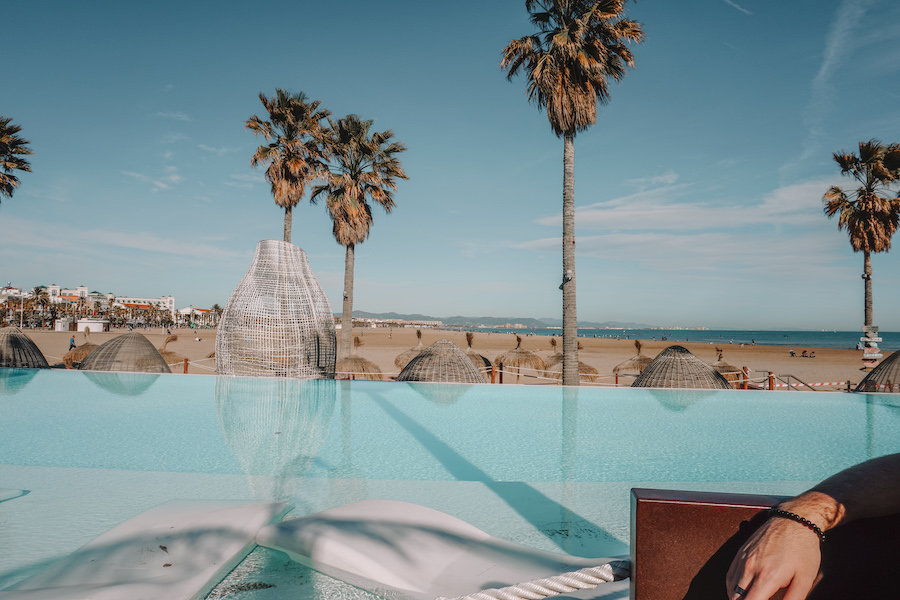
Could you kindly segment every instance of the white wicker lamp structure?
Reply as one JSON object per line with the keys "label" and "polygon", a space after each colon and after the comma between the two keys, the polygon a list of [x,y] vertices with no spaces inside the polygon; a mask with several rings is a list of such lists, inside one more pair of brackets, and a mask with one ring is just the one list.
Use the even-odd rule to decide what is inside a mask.
{"label": "white wicker lamp structure", "polygon": [[900,351],[896,351],[884,360],[874,369],[870,371],[854,390],[855,392],[874,393],[880,392],[895,393],[900,392]]}
{"label": "white wicker lamp structure", "polygon": [[327,297],[310,269],[305,253],[298,246],[278,240],[263,240],[258,243],[250,268],[228,300],[219,323],[216,339],[216,365],[219,375],[230,375],[306,378],[333,378],[335,370],[336,340],[333,316]]}
{"label": "white wicker lamp structure", "polygon": [[149,340],[139,333],[133,332],[118,336],[104,343],[91,352],[81,363],[80,369],[88,371],[114,371],[156,373],[171,373],[170,369],[163,358]]}
{"label": "white wicker lamp structure", "polygon": [[461,349],[454,343],[445,339],[441,339],[426,348],[410,361],[396,378],[400,381],[439,382],[478,383],[484,383],[484,378]]}
{"label": "white wicker lamp structure", "polygon": [[42,353],[30,338],[29,338],[16,327],[0,328],[0,367],[19,368],[49,368],[48,362]]}
{"label": "white wicker lamp structure", "polygon": [[633,382],[631,387],[670,388],[714,389],[732,389],[728,381],[712,367],[702,361],[682,346],[674,345],[662,350]]}

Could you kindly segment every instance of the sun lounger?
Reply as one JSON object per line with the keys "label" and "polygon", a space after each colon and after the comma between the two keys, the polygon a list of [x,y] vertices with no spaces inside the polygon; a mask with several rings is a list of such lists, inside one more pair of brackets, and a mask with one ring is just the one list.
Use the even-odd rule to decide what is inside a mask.
{"label": "sun lounger", "polygon": [[254,537],[258,530],[283,516],[288,507],[280,503],[251,503],[239,501],[172,501],[159,506],[121,524],[34,576],[21,582],[12,591],[0,592],[1,600],[183,600],[203,598],[255,547]]}
{"label": "sun lounger", "polygon": [[566,593],[565,598],[628,598],[628,562],[613,558],[582,558],[540,551],[494,538],[466,522],[441,512],[413,504],[384,500],[368,500],[346,506],[264,527],[257,535],[257,544],[283,551],[296,561],[355,586],[386,597],[410,600],[432,600],[436,598],[455,598],[483,590],[499,588],[610,563],[606,570],[613,582],[600,584],[596,589]]}
{"label": "sun lounger", "polygon": [[[631,518],[632,600],[707,600],[725,597],[725,575],[738,549],[766,519],[766,510],[785,499],[779,496],[648,489],[633,489]],[[827,540],[822,546],[822,562],[818,580],[807,600],[881,599],[898,597],[895,575],[897,561],[900,556],[897,545],[900,534],[900,514],[884,517],[859,520],[827,532]],[[781,599],[784,592],[778,592],[771,598]]]}

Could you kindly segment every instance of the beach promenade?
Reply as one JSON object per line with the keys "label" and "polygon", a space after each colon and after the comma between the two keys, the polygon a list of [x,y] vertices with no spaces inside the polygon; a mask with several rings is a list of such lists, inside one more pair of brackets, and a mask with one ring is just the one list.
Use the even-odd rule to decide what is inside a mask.
{"label": "beach promenade", "polygon": [[[642,340],[642,355],[653,357],[661,350],[673,344],[683,345],[705,362],[712,363],[717,359],[716,346],[723,349],[725,362],[740,368],[747,367],[751,372],[751,378],[765,377],[765,372],[771,371],[778,375],[792,375],[807,383],[849,381],[857,383],[866,375],[861,369],[860,352],[852,349],[805,348],[795,347],[796,356],[792,358],[787,347],[755,345],[721,344],[650,340]],[[415,328],[354,328],[354,335],[363,343],[354,350],[356,354],[376,364],[384,373],[395,375],[399,372],[393,361],[397,355],[416,345]],[[579,338],[583,348],[579,353],[579,360],[599,371],[601,383],[614,384],[613,368],[635,355],[634,341],[599,338]],[[214,352],[216,331],[212,329],[196,330],[179,329],[171,331],[178,337],[165,348],[178,356],[189,360],[188,374],[215,374],[215,360],[208,357]],[[26,334],[37,344],[51,365],[60,364],[69,346],[69,339],[74,335],[78,347],[86,342],[84,334],[26,329]],[[479,332],[474,337],[473,349],[491,360],[515,347],[515,334]],[[448,338],[465,350],[465,332],[422,328],[422,343],[424,348],[439,339]],[[556,352],[551,345],[551,336],[523,336],[522,347],[546,359]],[[544,384],[552,383],[546,379],[506,374],[503,383]],[[165,329],[139,329],[157,348],[161,347],[166,337]],[[109,333],[89,333],[89,342],[98,345],[128,330],[117,330]],[[173,373],[183,373],[183,362],[171,360]],[[631,385],[632,377],[620,377],[619,384],[623,386]],[[814,351],[815,358],[800,357],[802,350]],[[831,386],[820,389],[835,389]]]}

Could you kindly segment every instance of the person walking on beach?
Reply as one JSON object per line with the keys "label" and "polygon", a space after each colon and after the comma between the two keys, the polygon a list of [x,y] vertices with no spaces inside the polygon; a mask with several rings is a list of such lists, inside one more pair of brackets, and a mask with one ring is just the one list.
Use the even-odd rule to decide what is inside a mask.
{"label": "person walking on beach", "polygon": [[69,349],[70,351],[76,348],[76,345],[74,336],[72,336],[69,341],[70,345],[69,344]]}

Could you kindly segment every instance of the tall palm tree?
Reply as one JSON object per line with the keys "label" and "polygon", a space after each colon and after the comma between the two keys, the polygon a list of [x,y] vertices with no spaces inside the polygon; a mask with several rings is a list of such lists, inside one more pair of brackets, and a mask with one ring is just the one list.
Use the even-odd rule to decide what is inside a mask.
{"label": "tall palm tree", "polygon": [[297,205],[304,193],[306,184],[314,177],[315,164],[320,155],[321,122],[330,115],[329,111],[320,108],[320,102],[309,100],[303,91],[293,94],[278,88],[272,99],[260,92],[259,97],[269,116],[269,121],[254,115],[244,125],[256,135],[262,134],[268,143],[258,147],[251,160],[251,165],[268,164],[265,177],[270,184],[275,203],[285,209],[283,241],[291,242],[292,208]]}
{"label": "tall palm tree", "polygon": [[859,185],[855,190],[846,191],[834,185],[823,196],[825,214],[829,217],[838,216],[838,228],[847,232],[854,252],[862,252],[864,257],[864,326],[869,329],[872,325],[872,312],[871,253],[888,251],[891,246],[891,238],[896,231],[900,220],[900,200],[891,189],[891,184],[900,178],[900,144],[883,145],[875,139],[859,143],[859,155],[842,151],[833,155],[843,174],[852,176]]}
{"label": "tall palm tree", "polygon": [[30,142],[21,138],[18,134],[22,128],[13,124],[11,119],[0,115],[0,199],[4,196],[11,198],[20,181],[14,173],[15,170],[31,172],[30,163],[22,157],[33,153],[27,146]]}
{"label": "tall palm tree", "polygon": [[378,204],[388,213],[394,207],[393,194],[397,187],[397,179],[408,179],[396,155],[407,149],[403,144],[393,140],[393,131],[371,132],[373,121],[361,119],[353,113],[332,124],[331,120],[326,134],[327,159],[321,164],[319,175],[325,182],[315,186],[311,198],[313,203],[325,196],[328,210],[333,222],[333,233],[337,242],[345,248],[345,273],[339,354],[347,358],[351,353],[353,289],[353,274],[356,245],[363,242],[369,235],[373,220],[369,201]]}
{"label": "tall palm tree", "polygon": [[626,66],[633,66],[633,56],[625,43],[643,41],[643,32],[640,24],[624,17],[625,0],[525,0],[525,6],[538,32],[509,42],[504,50],[501,65],[510,80],[521,70],[526,74],[528,98],[546,111],[551,127],[556,135],[564,139],[563,204],[563,276],[560,288],[563,293],[563,385],[578,385],[577,326],[574,254],[574,139],[577,133],[586,129],[596,122],[597,104],[609,101],[609,79],[619,81],[624,75]]}

